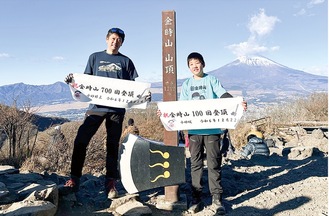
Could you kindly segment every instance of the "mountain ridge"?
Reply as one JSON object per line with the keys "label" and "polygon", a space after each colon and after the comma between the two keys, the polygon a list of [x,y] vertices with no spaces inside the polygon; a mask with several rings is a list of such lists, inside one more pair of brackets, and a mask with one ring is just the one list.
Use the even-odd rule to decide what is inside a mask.
{"label": "mountain ridge", "polygon": [[[303,71],[293,69],[261,56],[241,56],[233,61],[217,69],[208,72],[206,73],[217,77],[226,90],[238,92],[247,99],[252,102],[270,102],[287,99],[297,96],[303,96],[313,92],[324,91],[328,91],[328,77],[310,74]],[[48,85],[29,85],[21,82],[16,84],[0,86],[0,103],[11,105],[14,101],[21,105],[27,102],[33,106],[37,106],[73,102],[71,94],[67,84],[60,82]],[[153,82],[150,87],[157,93],[152,93],[152,101],[162,101],[162,82]],[[176,80],[178,89],[187,78]]]}

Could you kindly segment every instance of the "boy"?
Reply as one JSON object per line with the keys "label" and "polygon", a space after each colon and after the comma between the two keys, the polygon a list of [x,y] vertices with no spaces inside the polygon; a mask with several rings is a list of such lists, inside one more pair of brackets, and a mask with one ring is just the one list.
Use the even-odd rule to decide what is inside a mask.
{"label": "boy", "polygon": [[[208,170],[208,179],[209,189],[212,196],[212,209],[214,209],[220,214],[225,214],[225,209],[222,203],[222,195],[223,191],[221,183],[221,171],[222,155],[220,142],[224,135],[224,131],[220,129],[200,129],[198,130],[188,130],[189,142],[189,149],[191,156],[191,166],[192,188],[192,205],[198,204],[201,200],[203,186],[202,182],[203,164],[203,158],[204,148],[206,149],[206,153]],[[187,64],[193,76],[183,82],[179,100],[212,99],[231,96],[222,86],[218,79],[211,75],[205,74],[203,70],[205,66],[205,62],[201,54],[194,52],[187,56]],[[245,111],[248,104],[244,101],[242,104]]]}

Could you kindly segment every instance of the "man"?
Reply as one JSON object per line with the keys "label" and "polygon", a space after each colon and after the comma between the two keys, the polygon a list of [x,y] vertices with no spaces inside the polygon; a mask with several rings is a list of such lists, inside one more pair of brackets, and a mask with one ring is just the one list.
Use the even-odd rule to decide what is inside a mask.
{"label": "man", "polygon": [[[105,119],[106,123],[107,139],[106,144],[107,153],[106,156],[106,172],[105,189],[109,199],[116,198],[118,194],[115,185],[116,181],[120,178],[118,170],[118,148],[122,130],[122,125],[124,118],[125,112],[124,108],[111,107],[93,104],[90,104],[83,123],[79,128],[75,139],[71,167],[71,179],[67,181],[64,187],[70,189],[74,192],[79,191],[79,184],[83,166],[85,160],[87,147],[91,139]],[[125,34],[124,31],[118,28],[111,28],[108,32],[106,36],[107,50],[96,52],[90,55],[84,74],[105,77],[128,80],[134,80],[139,76],[132,61],[130,58],[120,53],[119,50],[123,43],[125,38]],[[66,83],[72,82],[73,75],[71,74],[64,79]],[[150,94],[148,99],[150,100]]]}

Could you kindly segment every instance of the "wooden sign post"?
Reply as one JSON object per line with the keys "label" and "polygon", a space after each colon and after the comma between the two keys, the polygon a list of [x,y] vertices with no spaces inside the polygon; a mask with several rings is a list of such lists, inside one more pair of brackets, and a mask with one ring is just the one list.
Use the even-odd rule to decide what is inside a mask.
{"label": "wooden sign post", "polygon": [[[162,11],[162,53],[163,75],[163,101],[177,101],[177,73],[176,50],[176,28],[175,11]],[[179,198],[178,193],[178,185],[165,187],[165,200],[172,202],[177,202]],[[164,144],[171,146],[178,146],[178,137],[176,131],[168,131],[164,130]]]}

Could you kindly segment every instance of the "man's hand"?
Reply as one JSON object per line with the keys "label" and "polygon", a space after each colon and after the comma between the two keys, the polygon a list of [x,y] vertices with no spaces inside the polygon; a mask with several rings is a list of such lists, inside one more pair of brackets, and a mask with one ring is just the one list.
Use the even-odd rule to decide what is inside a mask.
{"label": "man's hand", "polygon": [[73,78],[74,78],[72,73],[69,74],[69,75],[65,77],[64,82],[68,84],[69,84],[73,82]]}
{"label": "man's hand", "polygon": [[151,102],[151,100],[152,96],[150,91],[149,90],[147,97],[146,95],[145,99],[147,102]]}

